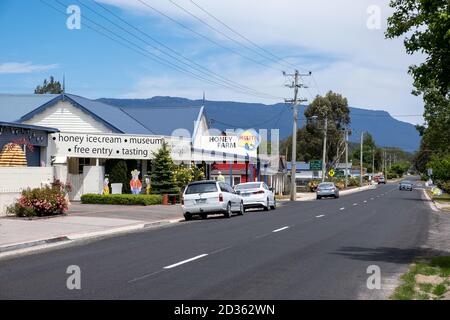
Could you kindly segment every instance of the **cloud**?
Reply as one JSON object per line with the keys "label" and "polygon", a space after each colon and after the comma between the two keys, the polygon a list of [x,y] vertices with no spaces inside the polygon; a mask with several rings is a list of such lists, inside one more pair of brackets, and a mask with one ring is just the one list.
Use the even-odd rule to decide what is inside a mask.
{"label": "cloud", "polygon": [[[350,105],[365,108],[384,109],[393,114],[423,114],[422,98],[411,96],[412,79],[407,73],[409,65],[418,64],[425,59],[422,55],[408,56],[405,52],[402,39],[386,40],[383,34],[386,29],[386,19],[393,13],[387,1],[373,0],[245,0],[224,0],[220,1],[194,0],[198,4],[235,29],[258,44],[280,56],[287,57],[288,61],[298,66],[301,71],[313,71],[320,88],[315,88],[315,82],[306,79],[311,88],[305,94],[309,99],[318,92],[334,90],[348,97]],[[223,52],[221,56],[200,55],[202,64],[215,70],[228,77],[253,88],[273,94],[290,97],[291,93],[282,86],[282,77],[280,73],[257,65],[253,65],[244,59]],[[134,90],[127,95],[135,94],[140,97],[154,95],[200,96],[203,88],[207,88],[207,98],[212,99],[219,99],[269,102],[255,97],[247,97],[226,89],[213,87],[178,76],[174,77],[166,75],[163,81],[159,82],[161,78],[144,76],[138,78]],[[166,0],[141,0],[200,32],[228,46],[236,48],[236,44],[210,29]],[[166,26],[167,34],[181,29],[138,1],[116,0],[98,0],[104,3],[119,7],[132,14],[142,16],[148,16]],[[236,37],[198,9],[188,0],[173,0],[230,36]],[[212,46],[213,45],[183,30],[179,34],[195,42]],[[372,29],[368,27],[368,21],[373,18],[379,18],[380,28]],[[421,122],[422,117],[400,119],[416,123]],[[375,4],[378,9],[379,17],[371,10]],[[247,55],[252,53],[241,48]]]}
{"label": "cloud", "polygon": [[3,63],[0,63],[0,74],[20,74],[27,73],[42,72],[57,68],[58,68],[58,64],[41,65],[37,64],[33,64],[30,62],[22,62],[24,63],[16,62],[7,62]]}

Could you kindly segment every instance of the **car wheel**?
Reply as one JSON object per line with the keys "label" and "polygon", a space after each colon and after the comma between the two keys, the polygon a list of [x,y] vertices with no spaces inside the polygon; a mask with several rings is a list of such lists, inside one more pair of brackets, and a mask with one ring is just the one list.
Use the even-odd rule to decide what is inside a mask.
{"label": "car wheel", "polygon": [[276,209],[276,200],[274,197],[273,206],[271,206],[271,209],[274,210]]}
{"label": "car wheel", "polygon": [[184,215],[185,221],[193,220],[192,219],[192,215],[189,213],[185,213]]}
{"label": "car wheel", "polygon": [[322,197],[317,195],[316,198],[318,200],[322,199],[320,198]]}
{"label": "car wheel", "polygon": [[227,206],[226,211],[224,215],[227,218],[231,218],[232,213],[231,204],[232,203],[228,203]]}
{"label": "car wheel", "polygon": [[200,215],[201,219],[207,219],[207,213],[201,213]]}
{"label": "car wheel", "polygon": [[240,216],[244,215],[245,209],[242,201],[240,205],[240,210],[238,214],[238,215],[242,215]]}
{"label": "car wheel", "polygon": [[270,206],[269,199],[268,197],[266,201],[266,206],[264,207],[264,211],[269,211],[270,210]]}

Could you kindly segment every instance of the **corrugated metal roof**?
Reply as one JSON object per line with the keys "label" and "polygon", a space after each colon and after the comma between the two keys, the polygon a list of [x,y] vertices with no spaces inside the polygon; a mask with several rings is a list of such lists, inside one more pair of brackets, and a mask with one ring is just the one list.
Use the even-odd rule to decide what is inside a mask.
{"label": "corrugated metal roof", "polygon": [[56,94],[0,94],[0,120],[2,121],[13,122],[18,120],[24,115],[53,99],[59,95]]}
{"label": "corrugated metal roof", "polygon": [[55,128],[45,127],[26,124],[14,122],[8,122],[0,121],[0,126],[8,127],[21,128],[28,129],[39,130],[49,132],[59,132],[59,130]]}
{"label": "corrugated metal roof", "polygon": [[[122,108],[110,105],[94,100],[71,94],[64,94],[64,98],[72,102],[75,106],[88,113],[98,120],[117,132],[131,134],[164,135],[171,135],[175,129],[183,128],[189,131],[193,136],[196,126],[195,121],[199,120],[203,110],[201,106],[197,107],[130,107]],[[25,121],[30,119],[35,115],[39,113],[63,99],[63,95],[58,95],[24,115],[20,119],[20,121]]]}
{"label": "corrugated metal roof", "polygon": [[[310,166],[309,163],[303,162],[296,162],[296,171],[303,170],[310,170]],[[291,162],[287,162],[287,170],[291,170]]]}
{"label": "corrugated metal roof", "polygon": [[182,106],[184,107],[127,107],[121,108],[122,110],[132,117],[137,120],[150,130],[159,134],[166,135],[171,135],[174,130],[182,128],[188,130],[193,137],[195,125],[202,111],[202,106],[196,106],[188,107]]}

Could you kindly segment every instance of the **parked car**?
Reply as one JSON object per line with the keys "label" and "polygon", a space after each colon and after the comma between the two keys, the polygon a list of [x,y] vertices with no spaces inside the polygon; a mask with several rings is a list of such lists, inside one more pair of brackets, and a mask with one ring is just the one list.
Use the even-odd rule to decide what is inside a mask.
{"label": "parked car", "polygon": [[199,181],[188,184],[183,193],[182,204],[183,213],[186,220],[191,220],[193,216],[197,215],[204,219],[206,219],[209,214],[222,214],[229,219],[233,213],[244,214],[244,208],[241,196],[237,195],[231,186],[224,182],[214,181]]}
{"label": "parked car", "polygon": [[317,199],[321,199],[323,197],[330,197],[339,198],[339,190],[333,182],[323,182],[318,185],[318,186],[316,190],[316,197]]}
{"label": "parked car", "polygon": [[378,184],[386,184],[386,181],[384,176],[379,176],[378,179]]}
{"label": "parked car", "polygon": [[235,192],[242,197],[245,209],[250,208],[262,208],[266,211],[276,208],[276,200],[274,194],[270,188],[263,182],[249,182],[245,183],[242,183],[235,186]]}
{"label": "parked car", "polygon": [[403,190],[412,191],[413,189],[413,183],[407,180],[405,180],[399,183],[399,190]]}

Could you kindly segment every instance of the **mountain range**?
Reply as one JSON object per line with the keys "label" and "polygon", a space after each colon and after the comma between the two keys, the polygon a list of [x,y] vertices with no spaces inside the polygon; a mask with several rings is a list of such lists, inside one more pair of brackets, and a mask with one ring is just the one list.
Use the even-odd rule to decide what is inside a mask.
{"label": "mountain range", "polygon": [[[260,103],[250,103],[227,101],[194,100],[177,97],[156,96],[148,99],[124,99],[102,98],[97,100],[123,108],[132,107],[138,107],[149,108],[158,106],[163,107],[198,106],[204,104],[206,116],[212,127],[222,130],[230,128],[280,129],[280,139],[286,139],[292,132],[292,106],[282,103],[268,105]],[[353,142],[359,142],[361,131],[369,132],[373,137],[377,145],[383,147],[398,147],[411,153],[419,148],[420,136],[412,124],[395,119],[388,112],[381,110],[370,110],[354,107],[350,107],[351,124],[352,134],[348,139]],[[306,106],[299,106],[299,128],[306,122],[303,113]]]}

